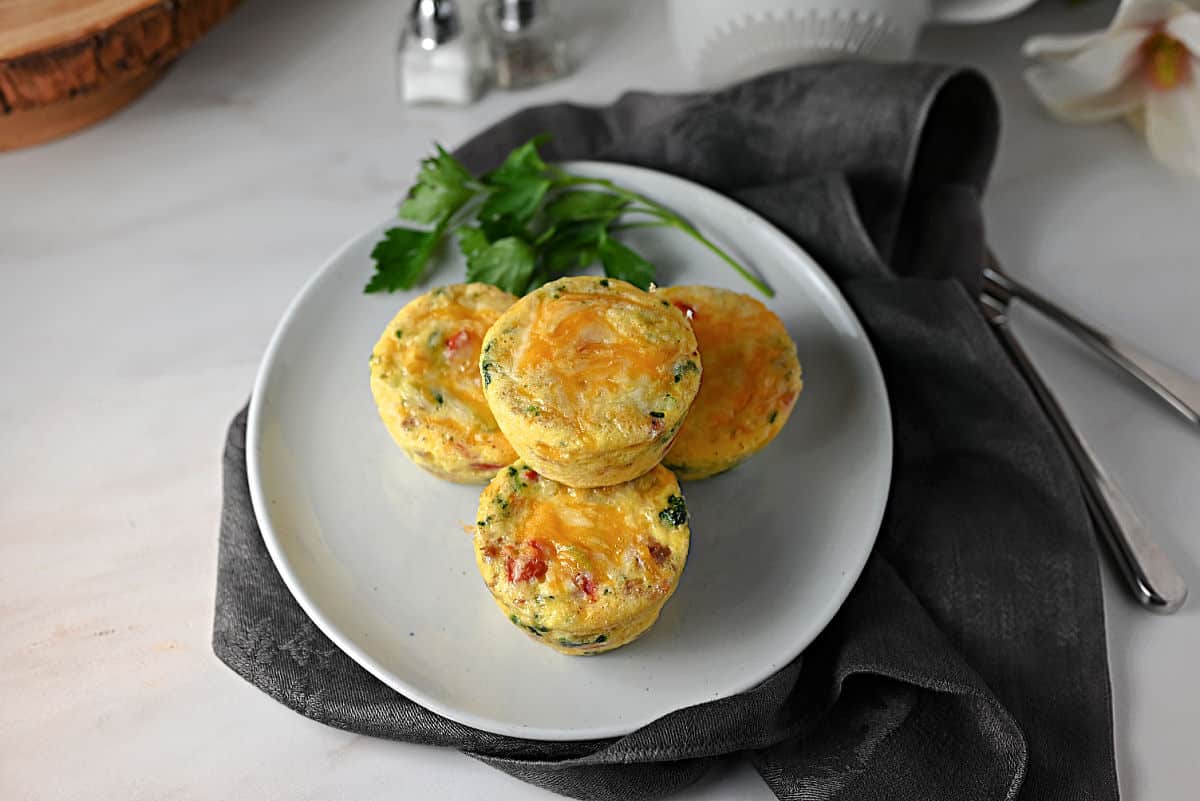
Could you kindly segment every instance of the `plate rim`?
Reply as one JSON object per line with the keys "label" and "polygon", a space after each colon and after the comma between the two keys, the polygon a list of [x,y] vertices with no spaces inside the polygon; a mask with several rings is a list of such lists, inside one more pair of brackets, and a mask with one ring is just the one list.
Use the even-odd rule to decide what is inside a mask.
{"label": "plate rim", "polygon": [[[359,646],[327,617],[305,590],[270,519],[270,507],[262,484],[260,455],[265,412],[264,393],[287,332],[300,309],[348,252],[390,219],[373,223],[342,243],[303,284],[290,301],[272,333],[257,369],[248,409],[245,455],[252,510],[266,549],[286,588],[315,626],[347,656],[379,680],[414,703],[450,720],[485,732],[527,740],[574,742],[625,736],[663,717],[574,730],[526,727],[464,712],[429,696],[405,682]],[[762,683],[803,653],[828,626],[855,587],[875,546],[893,486],[895,440],[887,384],[873,345],[855,311],[817,259],[769,220],[731,197],[689,179],[655,169],[618,162],[573,159],[560,165],[575,170],[602,169],[648,174],[692,191],[696,191],[739,210],[807,259],[814,279],[843,313],[855,336],[865,344],[866,368],[882,392],[882,421],[887,447],[883,449],[883,489],[871,519],[869,543],[850,570],[846,571],[825,613],[815,617],[811,636],[782,664],[752,674],[735,689],[699,703],[713,702],[744,693]]]}

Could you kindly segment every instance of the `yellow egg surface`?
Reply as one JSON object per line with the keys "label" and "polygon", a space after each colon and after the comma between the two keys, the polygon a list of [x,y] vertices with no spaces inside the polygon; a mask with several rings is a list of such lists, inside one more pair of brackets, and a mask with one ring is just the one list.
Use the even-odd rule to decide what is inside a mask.
{"label": "yellow egg surface", "polygon": [[656,293],[683,310],[692,322],[704,365],[704,378],[697,398],[663,463],[684,480],[702,479],[729,470],[763,448],[775,438],[786,423],[803,386],[796,348],[781,320],[757,299],[731,291],[701,286],[667,287]]}
{"label": "yellow egg surface", "polygon": [[440,287],[409,302],[390,322],[374,348],[370,362],[370,384],[381,418],[396,442],[417,465],[442,478],[461,483],[486,483],[498,469],[516,458],[485,401],[477,363],[483,338],[490,326],[516,301],[516,297],[491,285],[472,283]]}
{"label": "yellow egg surface", "polygon": [[521,459],[498,473],[481,494],[474,539],[477,565],[497,604],[512,623],[539,642],[566,654],[592,654],[617,648],[642,635],[654,622],[677,585],[688,555],[690,536],[685,503],[674,474],[660,466],[631,481],[611,487],[572,488],[538,474]]}
{"label": "yellow egg surface", "polygon": [[525,296],[500,317],[487,333],[479,360],[485,396],[502,431],[519,455],[539,473],[572,487],[590,487],[616,485],[644,474],[661,461],[700,387],[701,363],[694,334],[683,314],[666,300],[617,279],[578,276],[556,280]]}

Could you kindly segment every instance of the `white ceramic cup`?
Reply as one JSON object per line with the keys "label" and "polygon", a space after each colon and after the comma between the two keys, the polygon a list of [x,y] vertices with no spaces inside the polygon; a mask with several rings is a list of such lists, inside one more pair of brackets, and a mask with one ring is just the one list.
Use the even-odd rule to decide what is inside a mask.
{"label": "white ceramic cup", "polygon": [[929,23],[979,23],[1012,15],[1031,5],[1036,0],[668,0],[668,13],[673,37],[683,58],[706,85],[719,85],[792,64],[836,59],[859,58],[896,60],[909,58],[921,29]]}

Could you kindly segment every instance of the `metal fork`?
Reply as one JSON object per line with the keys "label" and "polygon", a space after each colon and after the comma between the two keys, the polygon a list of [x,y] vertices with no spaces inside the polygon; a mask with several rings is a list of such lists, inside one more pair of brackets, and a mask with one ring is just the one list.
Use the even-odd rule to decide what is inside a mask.
{"label": "metal fork", "polygon": [[1001,297],[1016,298],[1026,303],[1075,336],[1094,351],[1123,369],[1155,393],[1173,409],[1194,425],[1200,426],[1200,382],[1147,356],[1130,345],[1101,332],[1002,272],[994,259],[990,259],[990,266],[984,270],[985,291],[990,290]]}
{"label": "metal fork", "polygon": [[1165,553],[1157,545],[1124,494],[1103,468],[1083,437],[1066,416],[1057,400],[1013,334],[1008,323],[1008,307],[1017,293],[1006,288],[1001,273],[991,270],[1000,280],[987,280],[979,301],[983,312],[1035,393],[1036,397],[1067,447],[1083,482],[1087,504],[1104,540],[1110,549],[1120,572],[1138,601],[1151,610],[1165,614],[1174,612],[1182,606],[1187,595],[1186,584]]}

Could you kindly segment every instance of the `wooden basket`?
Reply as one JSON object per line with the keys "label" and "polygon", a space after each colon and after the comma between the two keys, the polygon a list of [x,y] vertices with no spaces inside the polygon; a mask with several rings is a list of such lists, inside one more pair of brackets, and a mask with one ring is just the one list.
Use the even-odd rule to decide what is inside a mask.
{"label": "wooden basket", "polygon": [[170,63],[238,5],[241,0],[0,0],[0,151],[28,146],[66,135],[105,118],[139,96],[159,78]]}

